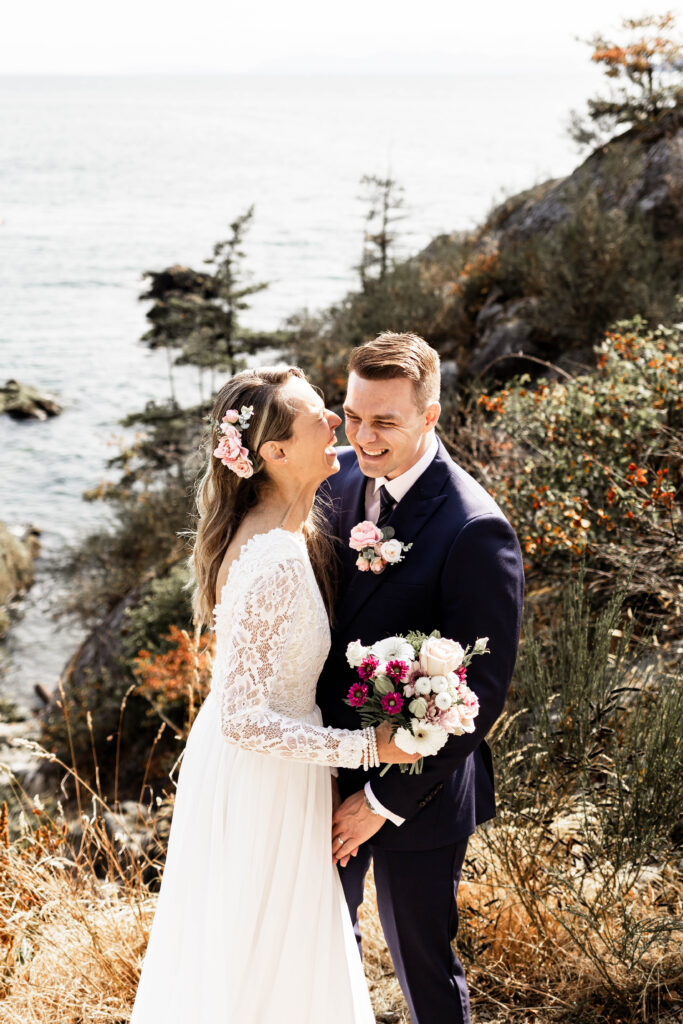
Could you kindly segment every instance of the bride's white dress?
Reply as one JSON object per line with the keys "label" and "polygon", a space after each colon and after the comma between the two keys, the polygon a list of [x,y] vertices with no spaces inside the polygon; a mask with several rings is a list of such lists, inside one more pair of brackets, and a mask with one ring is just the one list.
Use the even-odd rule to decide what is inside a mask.
{"label": "bride's white dress", "polygon": [[346,905],[331,854],[331,770],[336,766],[359,767],[362,757],[361,732],[323,727],[315,699],[316,682],[331,642],[327,617],[302,536],[279,528],[252,538],[233,562],[215,612],[216,650],[211,689],[190,730],[180,769],[166,861],[157,906],[130,1024],[373,1024],[374,1017]]}

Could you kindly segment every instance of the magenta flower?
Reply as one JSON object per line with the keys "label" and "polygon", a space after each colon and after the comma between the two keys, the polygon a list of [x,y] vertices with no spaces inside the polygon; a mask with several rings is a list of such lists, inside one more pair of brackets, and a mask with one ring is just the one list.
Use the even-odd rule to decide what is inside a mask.
{"label": "magenta flower", "polygon": [[456,670],[456,674],[457,674],[461,682],[465,682],[467,673],[465,665],[460,665]]}
{"label": "magenta flower", "polygon": [[361,707],[366,701],[368,697],[368,686],[362,683],[355,683],[349,689],[347,698],[350,705],[354,707]]}
{"label": "magenta flower", "polygon": [[410,671],[410,666],[405,662],[401,660],[394,660],[387,663],[385,670],[385,674],[396,684],[401,682],[406,678]]}
{"label": "magenta flower", "polygon": [[365,681],[369,680],[374,674],[379,664],[379,660],[372,655],[368,655],[363,660],[357,670],[360,678]]}
{"label": "magenta flower", "polygon": [[381,697],[381,704],[383,709],[388,715],[397,714],[400,712],[404,702],[403,697],[398,692],[394,691]]}

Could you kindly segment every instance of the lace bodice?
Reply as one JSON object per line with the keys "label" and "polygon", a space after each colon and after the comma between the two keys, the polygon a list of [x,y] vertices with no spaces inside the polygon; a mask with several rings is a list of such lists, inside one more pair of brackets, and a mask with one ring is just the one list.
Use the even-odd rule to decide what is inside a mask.
{"label": "lace bodice", "polygon": [[330,728],[304,721],[315,709],[316,682],[330,648],[329,622],[302,536],[280,528],[251,537],[231,566],[215,611],[216,649],[211,688],[218,700],[222,732],[226,740],[247,749],[329,766],[356,768],[361,764],[365,742],[362,731]]}

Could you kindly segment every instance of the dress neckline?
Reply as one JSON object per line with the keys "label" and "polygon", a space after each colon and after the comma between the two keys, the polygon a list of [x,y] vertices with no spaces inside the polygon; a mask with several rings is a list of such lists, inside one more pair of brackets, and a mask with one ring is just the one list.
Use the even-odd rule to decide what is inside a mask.
{"label": "dress neckline", "polygon": [[233,571],[247,551],[259,539],[267,537],[275,533],[283,533],[294,540],[306,542],[302,530],[292,531],[288,530],[284,527],[278,526],[265,531],[256,532],[242,544],[238,553],[231,563],[224,583],[221,588],[219,601],[215,603],[213,609],[214,615],[223,603],[223,596],[233,573]]}

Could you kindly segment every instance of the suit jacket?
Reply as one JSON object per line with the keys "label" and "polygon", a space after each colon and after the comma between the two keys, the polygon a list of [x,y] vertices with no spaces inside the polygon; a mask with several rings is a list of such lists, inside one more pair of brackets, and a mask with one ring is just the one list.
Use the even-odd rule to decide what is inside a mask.
{"label": "suit jacket", "polygon": [[435,629],[465,645],[487,635],[491,653],[474,658],[468,670],[468,684],[477,694],[480,704],[475,733],[451,738],[437,755],[425,758],[422,774],[409,775],[393,765],[383,778],[378,771],[339,770],[339,784],[343,798],[362,788],[368,780],[381,805],[407,820],[399,827],[387,821],[371,841],[388,849],[430,849],[466,838],[480,823],[495,816],[494,780],[490,748],[484,738],[503,709],[515,662],[520,631],[523,590],[522,557],[514,531],[490,495],[451,459],[440,440],[435,458],[394,509],[389,521],[398,539],[414,545],[399,564],[388,565],[382,574],[359,571],[355,566],[357,554],[347,546],[351,528],[365,518],[365,479],[352,448],[339,450],[341,470],[324,484],[331,530],[340,542],[341,571],[331,649],[318,683],[317,698],[325,724],[345,728],[359,728],[359,714],[343,702],[356,675],[345,660],[346,644],[359,639],[366,646],[390,635],[404,634],[413,629],[429,633]]}

